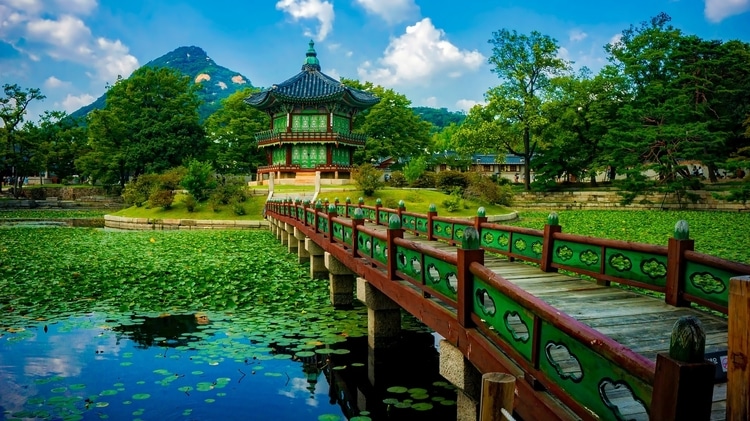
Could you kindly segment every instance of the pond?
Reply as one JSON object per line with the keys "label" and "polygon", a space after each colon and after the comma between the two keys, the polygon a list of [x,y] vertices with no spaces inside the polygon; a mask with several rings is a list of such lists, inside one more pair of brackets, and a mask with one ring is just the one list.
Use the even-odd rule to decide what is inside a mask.
{"label": "pond", "polygon": [[5,419],[94,420],[98,419],[191,420],[224,419],[325,420],[455,419],[455,389],[437,374],[438,357],[433,334],[410,316],[404,316],[402,340],[396,350],[372,352],[368,349],[366,308],[360,305],[350,310],[334,310],[328,303],[327,281],[308,280],[306,266],[297,264],[267,231],[118,232],[73,228],[45,229],[16,228],[0,230],[0,400],[0,411]]}

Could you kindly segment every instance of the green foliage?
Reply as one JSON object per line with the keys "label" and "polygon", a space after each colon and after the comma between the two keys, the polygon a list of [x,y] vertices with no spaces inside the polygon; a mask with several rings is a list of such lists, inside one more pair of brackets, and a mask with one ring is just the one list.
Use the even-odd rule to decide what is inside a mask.
{"label": "green foliage", "polygon": [[151,207],[159,207],[165,210],[169,210],[172,206],[175,197],[175,193],[173,191],[164,189],[154,189],[149,196],[148,200]]}
{"label": "green foliage", "polygon": [[241,216],[246,214],[246,209],[244,203],[243,204],[244,201],[237,197],[233,197],[230,201],[230,205],[235,215]]}
{"label": "green foliage", "polygon": [[442,205],[447,211],[452,213],[457,211],[462,208],[464,204],[463,201],[460,188],[454,188],[450,195],[450,197],[442,202]]}
{"label": "green foliage", "polygon": [[356,167],[352,172],[352,176],[358,188],[361,189],[366,197],[372,197],[375,192],[383,187],[383,182],[381,179],[384,173],[370,164],[363,164]]}
{"label": "green foliage", "polygon": [[219,199],[220,203],[225,205],[230,203],[231,199],[235,199],[240,202],[244,202],[247,198],[247,189],[246,185],[241,177],[231,177],[222,177],[218,180],[219,182],[212,196],[216,195]]}
{"label": "green foliage", "polygon": [[148,201],[153,190],[159,186],[159,176],[155,174],[144,174],[126,185],[122,194],[123,199],[126,204],[133,205],[139,207]]}
{"label": "green foliage", "polygon": [[393,171],[390,175],[390,177],[387,183],[389,186],[396,187],[404,187],[407,185],[407,181],[405,177],[403,172],[399,171]]}
{"label": "green foliage", "polygon": [[412,184],[411,182],[411,187],[418,188],[436,188],[436,177],[437,177],[436,173],[430,171],[426,171],[416,180]]}
{"label": "green foliage", "polygon": [[198,202],[195,197],[191,194],[187,194],[182,200],[182,202],[185,206],[188,212],[193,212],[195,211],[198,204]]}
{"label": "green foliage", "polygon": [[513,194],[512,188],[508,185],[498,185],[489,178],[481,176],[480,174],[472,173],[468,178],[470,182],[462,194],[465,199],[473,200],[483,204],[496,204],[504,206],[509,206],[512,204]]}
{"label": "green foliage", "polygon": [[190,160],[185,174],[182,180],[181,185],[198,201],[204,201],[209,195],[212,190],[216,188],[217,182],[214,176],[212,167],[210,163],[193,159]]}
{"label": "green foliage", "polygon": [[460,125],[466,117],[465,113],[458,111],[449,111],[445,108],[417,107],[412,107],[413,112],[433,126],[433,131],[437,131],[445,128],[451,125]]}
{"label": "green foliage", "polygon": [[217,212],[221,210],[221,205],[225,204],[224,199],[222,192],[214,191],[209,197],[207,201],[208,206],[213,212]]}
{"label": "green foliage", "polygon": [[457,189],[462,192],[469,184],[469,180],[466,173],[449,170],[451,171],[442,171],[437,174],[435,183],[435,187],[446,193],[451,193]]}
{"label": "green foliage", "polygon": [[423,155],[413,158],[404,166],[404,170],[403,174],[406,180],[410,183],[414,182],[425,172],[427,167],[426,158],[424,155]]}
{"label": "green foliage", "polygon": [[38,137],[34,135],[37,130],[33,123],[24,123],[28,106],[34,101],[42,101],[45,97],[38,88],[24,89],[15,84],[3,84],[4,97],[0,97],[0,136],[0,173],[9,177],[14,196],[19,198],[23,185],[22,180],[26,176],[39,171],[39,159],[35,159],[40,157]]}
{"label": "green foliage", "polygon": [[722,200],[726,200],[730,202],[738,202],[745,206],[750,199],[750,182],[745,182],[745,183],[737,187],[739,188],[730,189],[729,193],[725,195],[723,194],[715,193],[711,194],[716,198]]}
{"label": "green foliage", "polygon": [[617,193],[622,197],[620,204],[625,205],[631,204],[638,195],[646,194],[654,190],[654,183],[644,175],[641,167],[637,167],[626,171],[627,177],[623,182],[622,185],[623,190]]}

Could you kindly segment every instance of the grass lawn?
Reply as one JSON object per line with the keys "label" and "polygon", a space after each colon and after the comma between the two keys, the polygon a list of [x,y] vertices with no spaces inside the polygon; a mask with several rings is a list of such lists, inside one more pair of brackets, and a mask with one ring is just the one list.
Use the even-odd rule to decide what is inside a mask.
{"label": "grass lawn", "polygon": [[[262,219],[262,212],[266,197],[265,195],[256,195],[249,198],[245,204],[246,214],[241,216],[235,214],[230,205],[224,205],[218,212],[214,212],[204,203],[199,204],[194,212],[188,212],[182,201],[183,195],[178,194],[171,209],[165,210],[158,208],[132,207],[117,211],[114,215],[134,218],[179,219],[201,219],[205,220],[219,219],[256,220]],[[383,206],[392,205],[396,207],[399,200],[404,200],[408,212],[427,213],[430,204],[435,204],[438,209],[438,214],[444,216],[466,217],[475,216],[478,208],[483,205],[470,201],[464,201],[464,207],[455,212],[447,212],[442,204],[449,196],[435,190],[386,188],[377,191],[373,198],[365,198],[365,204],[374,205],[377,198],[381,198]],[[362,191],[354,190],[353,186],[345,186],[326,188],[322,189],[319,199],[323,200],[328,199],[331,203],[337,198],[343,203],[348,196],[355,205],[363,195]],[[314,190],[305,188],[301,189],[297,186],[286,186],[298,188],[282,190],[278,192],[293,197],[295,192],[309,196]],[[505,214],[511,212],[508,208],[497,206],[485,206],[487,215]]]}

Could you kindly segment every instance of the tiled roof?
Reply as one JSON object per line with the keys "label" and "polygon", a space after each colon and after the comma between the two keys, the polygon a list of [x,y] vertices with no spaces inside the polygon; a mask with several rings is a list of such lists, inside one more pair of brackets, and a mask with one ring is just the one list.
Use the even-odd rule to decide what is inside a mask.
{"label": "tiled roof", "polygon": [[251,95],[245,101],[250,105],[261,109],[269,107],[278,102],[285,103],[343,101],[355,107],[363,109],[376,104],[380,99],[370,93],[348,87],[335,79],[321,72],[312,41],[311,41],[307,56],[301,72],[279,84],[274,85],[269,89]]}

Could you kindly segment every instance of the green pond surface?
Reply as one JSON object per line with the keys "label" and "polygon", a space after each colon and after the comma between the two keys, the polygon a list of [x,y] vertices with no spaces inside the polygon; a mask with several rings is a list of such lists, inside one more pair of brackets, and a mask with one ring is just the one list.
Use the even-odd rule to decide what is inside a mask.
{"label": "green pond surface", "polygon": [[334,310],[328,303],[327,281],[307,279],[307,267],[298,263],[267,231],[119,232],[74,228],[19,228],[0,229],[0,413],[4,419],[91,420],[101,419],[154,420],[304,420],[455,419],[455,389],[437,374],[437,354],[434,335],[412,318],[404,315],[402,341],[393,351],[368,351],[366,308],[360,305],[348,310]]}

